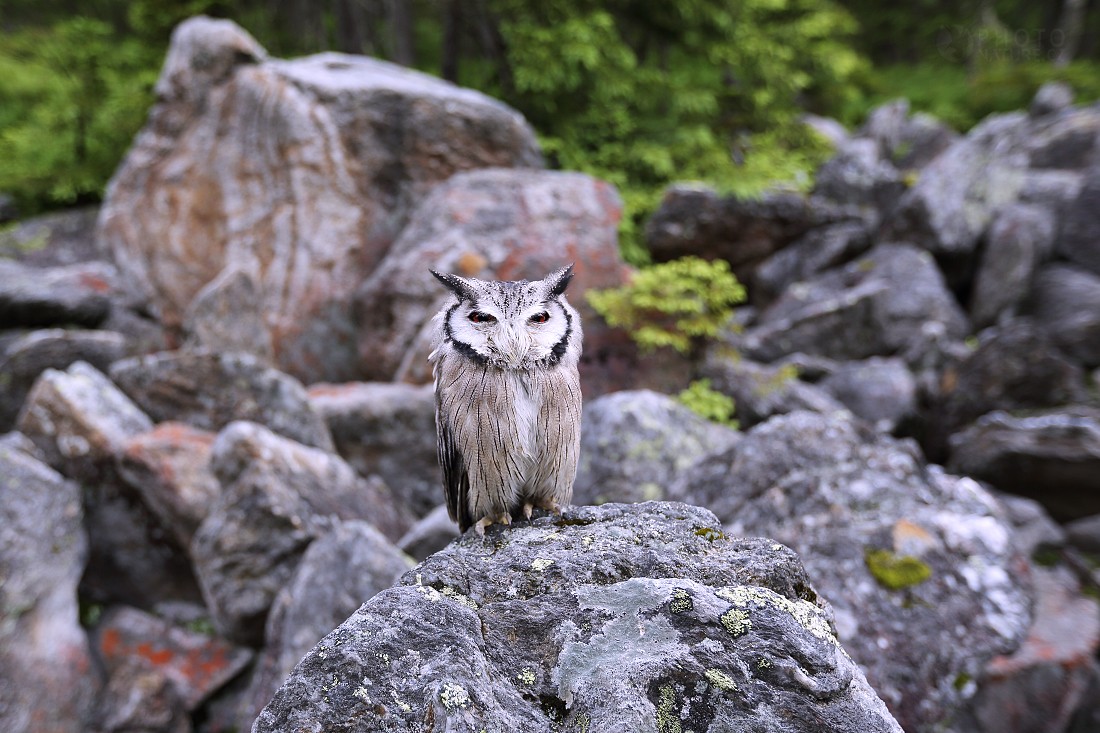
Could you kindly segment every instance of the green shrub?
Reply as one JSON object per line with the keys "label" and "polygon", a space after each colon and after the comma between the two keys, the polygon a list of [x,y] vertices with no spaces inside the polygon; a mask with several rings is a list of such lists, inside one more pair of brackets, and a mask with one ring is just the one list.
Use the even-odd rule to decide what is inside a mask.
{"label": "green shrub", "polygon": [[669,347],[685,355],[700,346],[703,340],[714,337],[730,320],[734,307],[745,300],[745,290],[730,270],[729,264],[722,260],[708,261],[691,256],[651,266],[635,272],[629,284],[616,288],[588,291],[588,302],[611,326],[625,329],[643,350]]}
{"label": "green shrub", "polygon": [[731,397],[715,390],[710,385],[710,380],[703,379],[693,381],[685,390],[681,391],[677,397],[678,401],[702,417],[713,422],[737,429],[739,423],[733,418],[735,410],[735,401]]}

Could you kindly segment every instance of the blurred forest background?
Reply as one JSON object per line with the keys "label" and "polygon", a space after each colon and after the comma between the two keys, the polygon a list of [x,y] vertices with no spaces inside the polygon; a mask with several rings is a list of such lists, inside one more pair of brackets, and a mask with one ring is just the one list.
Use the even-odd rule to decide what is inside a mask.
{"label": "blurred forest background", "polygon": [[0,191],[14,196],[23,215],[97,200],[146,116],[172,29],[182,19],[200,13],[236,20],[275,56],[292,57],[329,49],[372,55],[426,71],[502,99],[522,112],[538,131],[550,166],[587,172],[617,184],[628,208],[622,237],[632,260],[645,257],[629,245],[670,180],[701,179],[725,191],[750,195],[778,182],[801,189],[811,185],[813,169],[829,154],[828,144],[799,121],[808,112],[857,126],[872,106],[900,96],[963,132],[989,113],[1024,107],[1040,84],[1053,78],[1070,82],[1082,103],[1100,97],[1100,1],[1091,0],[1036,3],[1025,0],[916,0],[895,6],[868,0],[525,0],[279,0],[0,0]]}

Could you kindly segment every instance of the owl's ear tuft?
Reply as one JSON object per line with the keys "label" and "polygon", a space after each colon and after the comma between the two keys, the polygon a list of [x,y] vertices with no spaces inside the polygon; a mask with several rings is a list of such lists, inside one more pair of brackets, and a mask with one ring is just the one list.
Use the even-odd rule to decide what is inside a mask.
{"label": "owl's ear tuft", "polygon": [[567,266],[553,272],[543,279],[548,285],[548,290],[551,295],[560,295],[564,293],[574,275],[574,266],[572,263]]}
{"label": "owl's ear tuft", "polygon": [[440,282],[450,290],[461,300],[465,300],[476,301],[476,295],[468,281],[461,277],[456,275],[429,270],[433,276],[437,278]]}

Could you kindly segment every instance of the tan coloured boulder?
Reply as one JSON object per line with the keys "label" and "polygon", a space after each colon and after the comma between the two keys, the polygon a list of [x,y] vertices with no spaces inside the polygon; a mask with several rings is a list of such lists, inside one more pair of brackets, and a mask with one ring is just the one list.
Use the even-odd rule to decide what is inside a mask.
{"label": "tan coloured boulder", "polygon": [[484,167],[541,166],[541,157],[533,131],[516,111],[486,96],[392,64],[363,57],[329,53],[288,61],[270,59],[255,40],[232,22],[198,16],[177,27],[157,88],[158,102],[110,185],[97,227],[100,242],[166,325],[182,336],[185,313],[196,295],[228,268],[248,275],[253,281],[277,367],[307,382],[359,378],[354,330],[347,317],[350,295],[384,256],[413,209],[436,184],[461,171]]}

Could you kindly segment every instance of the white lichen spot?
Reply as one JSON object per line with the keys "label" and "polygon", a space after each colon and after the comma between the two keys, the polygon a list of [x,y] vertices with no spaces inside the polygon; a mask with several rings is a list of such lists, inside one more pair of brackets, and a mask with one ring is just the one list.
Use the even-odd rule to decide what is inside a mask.
{"label": "white lichen spot", "polygon": [[541,573],[553,565],[555,561],[551,559],[541,558],[537,558],[530,563],[531,569]]}
{"label": "white lichen spot", "polygon": [[704,675],[710,684],[723,691],[732,692],[737,690],[736,682],[728,675],[721,671],[716,669],[706,669]]}
{"label": "white lichen spot", "polygon": [[594,541],[594,536],[589,535],[582,538],[582,544],[586,547],[590,547]]}
{"label": "white lichen spot", "polygon": [[471,699],[466,689],[457,683],[448,682],[443,684],[439,696],[440,701],[447,710],[452,711],[459,709],[466,709],[471,703]]}
{"label": "white lichen spot", "polygon": [[367,688],[361,685],[354,690],[353,696],[368,704],[372,702]]}
{"label": "white lichen spot", "polygon": [[771,545],[771,547],[772,551],[776,551],[777,552],[782,551],[786,548],[783,544],[775,543]]}
{"label": "white lichen spot", "polygon": [[517,674],[517,680],[522,683],[528,685],[533,685],[536,681],[536,676],[533,670],[529,668],[525,668]]}

